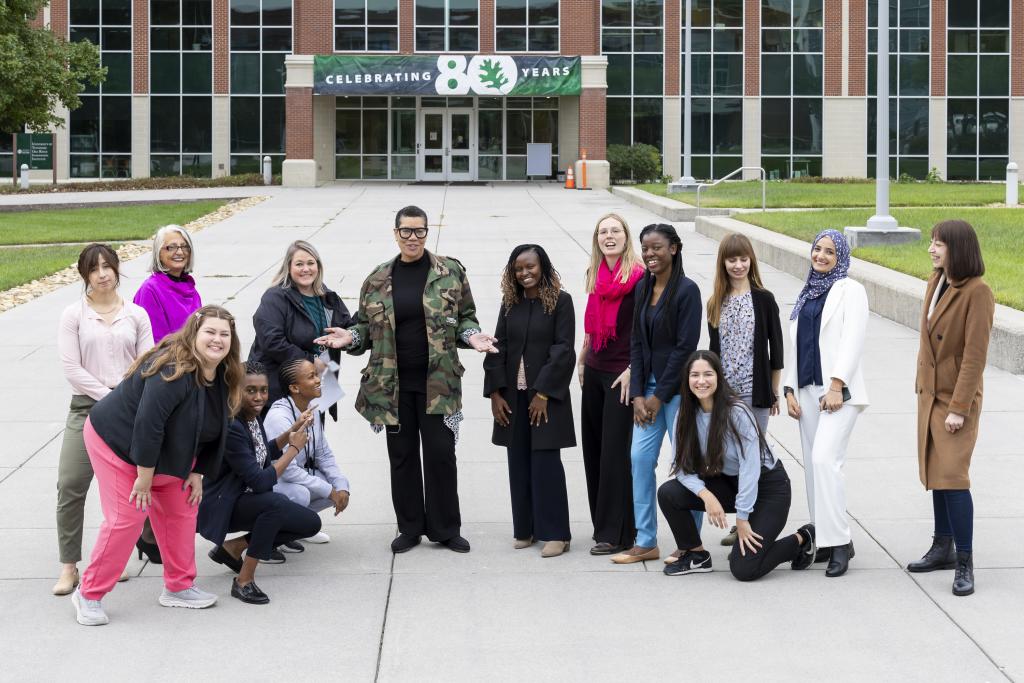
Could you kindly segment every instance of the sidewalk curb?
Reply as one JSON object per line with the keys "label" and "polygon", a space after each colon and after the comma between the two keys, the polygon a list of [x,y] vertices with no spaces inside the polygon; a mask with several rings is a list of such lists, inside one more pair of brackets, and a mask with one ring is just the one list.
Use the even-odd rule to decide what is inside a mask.
{"label": "sidewalk curb", "polygon": [[[697,216],[697,208],[688,204],[672,199],[658,196],[642,190],[624,186],[612,186],[610,189],[611,193],[662,217],[672,222],[693,222]],[[712,208],[703,208],[700,215],[721,216],[729,216],[734,212],[730,209]]]}
{"label": "sidewalk curb", "polygon": [[[871,311],[918,331],[926,284],[923,280],[853,257],[849,274],[866,287]],[[808,268],[808,243],[733,218],[700,216],[694,223],[697,232],[720,242],[728,233],[741,233],[750,240],[759,259],[797,278],[805,279]],[[1016,374],[1024,374],[1024,313],[997,303],[987,360],[989,364]]]}

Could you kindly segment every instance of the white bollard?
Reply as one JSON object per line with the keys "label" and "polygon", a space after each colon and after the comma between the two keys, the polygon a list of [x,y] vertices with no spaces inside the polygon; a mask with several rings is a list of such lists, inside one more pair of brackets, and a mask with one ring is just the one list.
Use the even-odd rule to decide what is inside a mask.
{"label": "white bollard", "polygon": [[271,160],[270,156],[263,156],[263,179],[264,185],[271,185],[272,183]]}
{"label": "white bollard", "polygon": [[29,168],[28,164],[22,164],[20,170],[20,188],[24,190],[29,189]]}
{"label": "white bollard", "polygon": [[1019,182],[1018,165],[1013,162],[1009,162],[1006,168],[1006,187],[1005,202],[1008,207],[1016,207],[1018,204],[1018,194]]}

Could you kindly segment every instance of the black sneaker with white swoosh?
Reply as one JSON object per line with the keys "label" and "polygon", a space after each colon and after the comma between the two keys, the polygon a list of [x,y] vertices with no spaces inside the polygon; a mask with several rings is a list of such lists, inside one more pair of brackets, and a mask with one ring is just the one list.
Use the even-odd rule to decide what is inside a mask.
{"label": "black sneaker with white swoosh", "polygon": [[695,573],[707,573],[712,571],[712,563],[710,553],[706,551],[687,551],[676,561],[668,565],[664,569],[664,574],[671,576],[677,576]]}

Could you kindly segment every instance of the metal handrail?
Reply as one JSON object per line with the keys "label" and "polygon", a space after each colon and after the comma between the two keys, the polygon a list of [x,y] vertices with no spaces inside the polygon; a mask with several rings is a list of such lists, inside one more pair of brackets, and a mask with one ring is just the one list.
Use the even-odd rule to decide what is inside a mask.
{"label": "metal handrail", "polygon": [[762,184],[762,213],[766,208],[766,173],[764,168],[760,167],[740,167],[723,177],[710,183],[698,183],[696,193],[696,200],[697,216],[701,215],[701,207],[700,198],[702,189],[708,187],[712,187],[724,181],[745,170],[759,170]]}

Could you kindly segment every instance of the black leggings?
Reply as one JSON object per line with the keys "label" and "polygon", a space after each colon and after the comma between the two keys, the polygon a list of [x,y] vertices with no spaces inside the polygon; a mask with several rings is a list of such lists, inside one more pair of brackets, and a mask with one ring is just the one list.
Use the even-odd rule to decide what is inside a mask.
{"label": "black leggings", "polygon": [[[762,546],[755,554],[747,550],[745,555],[741,554],[738,539],[729,555],[730,569],[734,577],[741,581],[751,581],[763,576],[782,563],[795,559],[800,551],[795,535],[779,536],[787,521],[791,500],[790,481],[781,461],[772,469],[762,468],[758,486],[758,495],[749,520],[752,530],[761,535]],[[658,489],[658,503],[671,528],[678,548],[687,551],[703,544],[691,510],[705,511],[704,502],[673,477]],[[718,475],[703,479],[705,486],[718,500],[726,512],[735,513],[735,499],[738,488],[738,476]]]}
{"label": "black leggings", "polygon": [[315,535],[321,528],[321,519],[317,513],[293,502],[284,496],[275,492],[255,493],[244,493],[236,500],[228,532],[247,531],[246,538],[248,542],[247,555],[260,560],[269,560],[273,549],[280,545]]}

